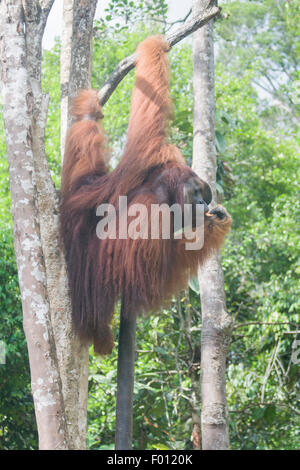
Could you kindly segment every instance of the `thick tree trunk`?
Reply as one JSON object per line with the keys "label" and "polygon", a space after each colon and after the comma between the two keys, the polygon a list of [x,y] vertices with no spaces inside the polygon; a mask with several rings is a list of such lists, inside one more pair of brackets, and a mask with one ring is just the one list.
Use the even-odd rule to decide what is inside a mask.
{"label": "thick tree trunk", "polygon": [[[3,76],[4,108],[8,161],[10,165],[10,172],[16,255],[18,264],[21,294],[23,303],[24,327],[28,344],[33,391],[38,428],[40,448],[45,449],[65,448],[76,449],[85,449],[88,370],[88,345],[83,345],[75,335],[73,330],[65,262],[59,237],[59,198],[51,178],[46,157],[44,142],[48,103],[48,96],[43,94],[41,88],[41,64],[42,38],[48,15],[54,0],[26,0],[15,2],[7,0],[1,3],[3,25],[1,29],[2,48],[1,53]],[[75,36],[75,50],[85,48],[85,57],[78,75],[78,86],[89,86],[89,79],[84,83],[81,76],[90,77],[90,64],[84,69],[90,58],[92,24],[96,3],[77,0],[74,12],[82,34]],[[73,90],[76,85],[76,76],[73,80]]]}
{"label": "thick tree trunk", "polygon": [[[37,187],[37,199],[39,211],[40,231],[46,270],[47,282],[47,290],[50,302],[51,323],[53,327],[64,401],[66,419],[68,427],[69,449],[84,449],[86,438],[86,418],[87,396],[88,366],[88,346],[82,344],[74,333],[72,323],[71,311],[65,262],[60,240],[59,229],[59,199],[51,178],[46,157],[44,144],[48,97],[43,94],[41,88],[41,49],[42,35],[46,20],[43,9],[41,15],[38,6],[38,2],[27,0],[25,4],[27,63],[27,68],[33,92],[32,120],[34,159]],[[53,0],[47,3],[53,4]]]}
{"label": "thick tree trunk", "polygon": [[[50,307],[47,282],[47,275],[40,233],[39,208],[37,202],[37,192],[34,156],[35,147],[32,117],[34,105],[34,95],[26,68],[27,60],[23,9],[21,0],[2,0],[1,5],[1,50],[3,97],[3,110],[5,126],[7,153],[9,165],[14,235],[14,239],[23,312],[23,322],[28,346],[31,374],[31,380],[39,437],[39,445],[41,449],[68,449],[68,439],[60,377],[53,331],[50,319]],[[35,6],[27,2],[26,7],[30,8]]]}
{"label": "thick tree trunk", "polygon": [[[228,449],[229,445],[227,404],[225,387],[226,357],[230,339],[231,325],[231,320],[226,311],[223,275],[220,257],[217,253],[199,271],[199,278],[202,314],[201,363],[201,385],[202,407],[201,419],[202,433],[202,449]],[[194,70],[194,124],[193,167],[199,176],[210,184],[213,194],[212,204],[216,204],[216,158],[214,120],[214,65],[213,42],[213,22],[211,21],[194,34],[193,48]],[[193,0],[193,15],[201,13],[207,4],[207,0]]]}

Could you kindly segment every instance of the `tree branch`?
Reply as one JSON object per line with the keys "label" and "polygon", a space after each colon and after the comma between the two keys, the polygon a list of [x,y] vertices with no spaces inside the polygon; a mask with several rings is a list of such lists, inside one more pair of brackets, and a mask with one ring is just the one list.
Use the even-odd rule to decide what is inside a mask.
{"label": "tree branch", "polygon": [[184,18],[174,21],[170,23],[167,23],[168,27],[166,31],[167,33],[175,24],[184,23],[185,23],[190,16],[191,16],[192,12],[192,8],[190,8],[190,9]]}
{"label": "tree branch", "polygon": [[[200,16],[194,17],[185,24],[179,28],[173,33],[167,35],[166,39],[171,48],[180,41],[200,28],[220,13],[220,8],[214,5],[212,5],[205,10]],[[98,94],[100,104],[103,106],[108,100],[113,92],[126,75],[135,67],[136,58],[136,54],[134,53],[121,61],[100,90]]]}
{"label": "tree branch", "polygon": [[189,11],[184,18],[170,22],[166,22],[165,20],[158,18],[151,18],[151,21],[162,24],[166,26],[165,32],[167,32],[175,25],[181,23],[185,23],[192,12],[192,8],[191,7]]}

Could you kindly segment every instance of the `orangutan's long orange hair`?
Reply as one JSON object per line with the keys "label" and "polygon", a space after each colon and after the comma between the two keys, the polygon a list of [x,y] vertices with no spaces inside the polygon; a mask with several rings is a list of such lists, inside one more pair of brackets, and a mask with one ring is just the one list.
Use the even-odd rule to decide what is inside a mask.
{"label": "orangutan's long orange hair", "polygon": [[169,239],[115,239],[99,239],[95,230],[100,218],[96,216],[96,208],[102,203],[111,203],[117,208],[119,196],[128,196],[128,207],[136,203],[144,204],[150,211],[151,204],[184,204],[184,187],[191,179],[196,180],[207,190],[208,186],[186,165],[180,150],[168,142],[167,129],[172,110],[169,88],[169,70],[167,57],[168,45],[161,36],[153,36],[142,42],[137,49],[136,80],[132,96],[131,111],[125,150],[119,165],[108,174],[106,141],[99,122],[102,115],[96,91],[83,90],[74,101],[72,111],[74,122],[68,133],[62,175],[61,232],[65,249],[72,303],[74,325],[81,338],[93,341],[95,350],[100,354],[110,353],[113,346],[113,338],[109,327],[117,299],[121,297],[123,314],[127,317],[158,308],[176,292],[186,286],[188,278],[212,251],[219,248],[230,226],[231,218],[224,210],[221,218],[214,215],[205,218],[204,232],[205,242],[200,251],[185,251],[185,240]]}

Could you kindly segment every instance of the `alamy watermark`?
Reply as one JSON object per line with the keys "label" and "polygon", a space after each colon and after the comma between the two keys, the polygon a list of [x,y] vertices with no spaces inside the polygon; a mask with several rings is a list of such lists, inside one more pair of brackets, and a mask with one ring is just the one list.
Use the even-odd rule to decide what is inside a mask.
{"label": "alamy watermark", "polygon": [[134,240],[139,239],[184,239],[186,241],[185,246],[186,250],[199,250],[203,247],[204,241],[204,206],[200,204],[184,204],[182,209],[181,204],[175,203],[170,206],[167,203],[146,205],[139,203],[130,204],[128,208],[127,196],[120,196],[117,210],[114,205],[107,203],[97,206],[96,215],[102,219],[97,223],[96,232],[99,239],[130,239]]}

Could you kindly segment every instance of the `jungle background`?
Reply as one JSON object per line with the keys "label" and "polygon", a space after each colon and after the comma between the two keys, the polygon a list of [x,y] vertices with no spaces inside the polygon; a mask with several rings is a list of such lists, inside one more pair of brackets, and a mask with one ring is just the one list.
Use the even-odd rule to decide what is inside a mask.
{"label": "jungle background", "polygon": [[[231,233],[222,251],[227,307],[235,322],[228,358],[227,377],[227,394],[230,424],[230,443],[232,449],[297,449],[300,443],[299,364],[300,360],[299,315],[299,226],[300,222],[299,177],[299,109],[300,81],[298,65],[300,56],[299,25],[300,3],[296,0],[266,0],[262,1],[222,1],[222,18],[215,21],[215,51],[216,141],[218,156],[217,186],[220,200],[230,212],[234,221]],[[201,310],[197,283],[191,283],[190,289],[175,299],[171,306],[160,313],[140,319],[138,323],[136,378],[134,401],[134,439],[139,449],[191,449],[191,401],[200,372],[200,357],[191,356],[200,340]],[[13,245],[8,172],[2,116],[0,119],[0,210],[1,218],[0,241],[0,340],[6,344],[6,364],[0,365],[0,449],[36,449],[38,445],[26,344],[22,324],[22,315]],[[121,59],[132,53],[140,41],[150,34],[168,31],[172,26],[168,21],[168,2],[157,0],[150,2],[134,2],[126,0],[111,0],[102,18],[95,22],[94,37],[92,87],[99,89]],[[95,357],[91,348],[89,388],[87,449],[114,449],[114,438],[117,349],[110,358]],[[193,103],[191,38],[173,48],[170,54],[171,72],[171,91],[174,104],[174,119],[172,123],[172,139],[180,148],[190,165],[192,156],[192,109]],[[53,178],[58,188],[60,184],[60,44],[58,39],[51,50],[43,50],[43,89],[50,94],[46,140],[47,154]],[[120,156],[125,140],[134,75],[133,70],[115,91],[104,109],[104,125],[109,138],[113,168]],[[118,331],[118,315],[115,315],[115,337]]]}

